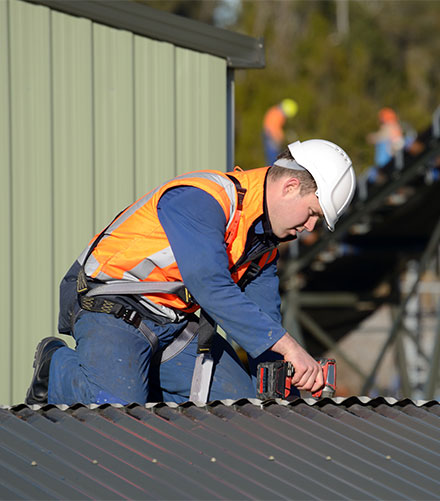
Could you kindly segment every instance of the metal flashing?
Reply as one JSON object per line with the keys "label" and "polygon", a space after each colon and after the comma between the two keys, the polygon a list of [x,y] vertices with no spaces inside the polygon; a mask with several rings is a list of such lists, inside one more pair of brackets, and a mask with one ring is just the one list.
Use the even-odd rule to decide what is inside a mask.
{"label": "metal flashing", "polygon": [[157,40],[169,42],[177,46],[210,54],[226,59],[228,67],[238,69],[261,68],[265,67],[264,42],[262,38],[255,38],[218,28],[210,25],[158,10],[137,2],[124,0],[24,0],[31,3],[42,5],[61,12],[84,18],[109,26],[129,31],[136,34]]}

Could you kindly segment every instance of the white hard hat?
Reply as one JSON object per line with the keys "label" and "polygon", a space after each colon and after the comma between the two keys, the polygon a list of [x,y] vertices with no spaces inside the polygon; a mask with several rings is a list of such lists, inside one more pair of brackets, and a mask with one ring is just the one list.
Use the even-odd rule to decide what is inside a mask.
{"label": "white hard hat", "polygon": [[328,227],[330,231],[334,231],[334,226],[341,215],[347,208],[354,196],[356,184],[356,179],[351,159],[343,149],[329,141],[318,139],[302,141],[297,141],[288,145],[290,151],[296,162],[311,174],[317,185],[316,193]]}

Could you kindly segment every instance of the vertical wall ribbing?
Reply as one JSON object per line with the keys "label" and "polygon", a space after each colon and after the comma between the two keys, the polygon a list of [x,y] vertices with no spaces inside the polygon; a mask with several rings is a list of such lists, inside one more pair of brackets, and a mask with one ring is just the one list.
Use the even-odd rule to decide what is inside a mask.
{"label": "vertical wall ribbing", "polygon": [[32,372],[32,363],[35,347],[41,338],[55,334],[58,305],[58,286],[63,275],[94,234],[125,206],[158,184],[185,170],[212,169],[226,170],[226,60],[176,47],[169,43],[156,41],[18,0],[0,2],[0,198],[0,231],[11,238],[1,247],[0,264],[4,280],[0,304],[2,322],[0,360],[0,375],[5,383],[0,388],[0,404],[22,403]]}

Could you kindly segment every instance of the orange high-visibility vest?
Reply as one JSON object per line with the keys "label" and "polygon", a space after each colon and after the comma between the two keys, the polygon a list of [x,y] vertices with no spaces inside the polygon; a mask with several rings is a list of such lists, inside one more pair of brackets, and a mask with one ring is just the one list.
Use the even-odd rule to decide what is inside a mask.
{"label": "orange high-visibility vest", "polygon": [[[117,217],[109,227],[85,263],[86,276],[105,282],[116,280],[152,282],[181,282],[182,278],[166,235],[160,223],[157,212],[158,203],[162,195],[171,188],[182,186],[190,186],[200,188],[214,197],[223,209],[227,222],[225,236],[226,250],[231,268],[244,253],[247,235],[252,223],[263,214],[264,186],[268,167],[247,171],[234,171],[233,176],[246,191],[240,212],[236,185],[225,173],[214,171],[202,171],[185,174],[167,182],[138,200]],[[198,306],[173,294],[144,294],[144,298],[157,304],[184,312],[192,312],[197,310]],[[277,249],[272,249],[263,255],[259,261],[261,267],[276,257]],[[236,282],[242,277],[249,265],[245,263],[232,273],[232,278]],[[80,264],[88,252],[87,248],[79,258]],[[89,243],[90,247],[97,236]]]}

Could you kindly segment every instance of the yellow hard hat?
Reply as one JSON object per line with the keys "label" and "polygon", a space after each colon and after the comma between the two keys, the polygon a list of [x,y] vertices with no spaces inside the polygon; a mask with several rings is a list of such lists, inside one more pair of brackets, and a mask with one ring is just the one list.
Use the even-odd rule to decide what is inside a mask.
{"label": "yellow hard hat", "polygon": [[297,102],[292,99],[288,98],[286,98],[281,101],[280,105],[283,112],[286,116],[286,117],[291,118],[293,117],[297,114],[298,110],[298,106]]}

